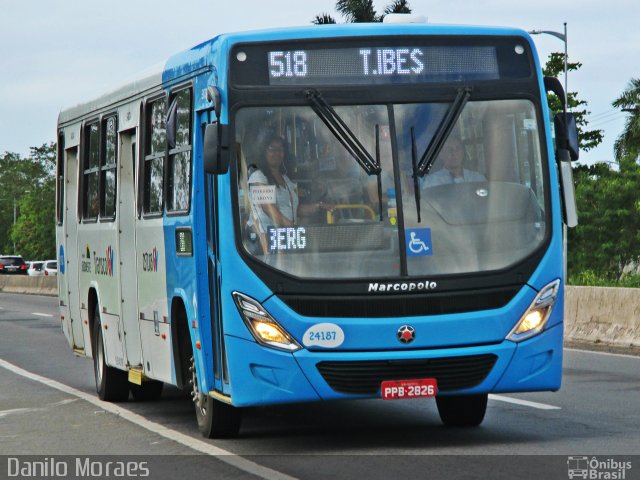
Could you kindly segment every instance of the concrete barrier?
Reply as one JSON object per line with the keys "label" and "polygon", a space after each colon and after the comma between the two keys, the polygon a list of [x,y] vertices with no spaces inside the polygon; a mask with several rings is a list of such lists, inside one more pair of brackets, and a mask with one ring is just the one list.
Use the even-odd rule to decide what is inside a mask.
{"label": "concrete barrier", "polygon": [[[588,343],[626,347],[640,347],[640,289],[568,286],[565,291],[565,339],[573,342]],[[0,275],[0,292],[57,296],[57,277],[39,277]]]}
{"label": "concrete barrier", "polygon": [[570,286],[565,289],[565,338],[570,341],[605,344],[626,347],[640,347],[640,289],[625,288],[592,287]]}
{"label": "concrete barrier", "polygon": [[0,292],[23,294],[33,294],[40,295],[57,296],[58,292],[57,283],[57,277],[53,276],[40,276],[12,275],[0,275]]}

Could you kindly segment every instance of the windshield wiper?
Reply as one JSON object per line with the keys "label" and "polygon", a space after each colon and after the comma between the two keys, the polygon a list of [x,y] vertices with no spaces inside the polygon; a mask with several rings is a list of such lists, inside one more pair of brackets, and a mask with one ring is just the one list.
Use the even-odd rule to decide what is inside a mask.
{"label": "windshield wiper", "polygon": [[418,175],[417,154],[417,150],[415,138],[415,127],[412,126],[410,129],[411,136],[412,158],[412,166],[413,172],[412,176],[413,180],[415,203],[416,203],[417,221],[419,223],[421,222],[420,205],[420,189]]}
{"label": "windshield wiper", "polygon": [[[377,174],[377,188],[379,208],[379,217],[380,221],[383,221],[382,194],[381,167]],[[375,128],[375,137],[376,159],[376,163],[379,167],[381,165],[380,146],[380,125],[376,123]]]}
{"label": "windshield wiper", "polygon": [[420,159],[414,174],[422,177],[430,171],[439,153],[454,127],[463,109],[470,97],[472,89],[471,87],[465,87],[459,89],[457,94],[446,113],[442,121],[438,127],[426,150]]}
{"label": "windshield wiper", "polygon": [[353,157],[365,171],[369,175],[374,175],[379,173],[381,168],[369,153],[356,136],[332,107],[322,96],[317,90],[307,90],[305,94],[310,103],[313,110],[338,140]]}
{"label": "windshield wiper", "polygon": [[378,190],[380,213],[380,220],[383,219],[382,209],[381,192],[381,168],[379,156],[379,126],[376,124],[376,160],[372,157],[356,136],[337,113],[333,107],[327,102],[317,90],[310,89],[305,91],[305,95],[315,113],[324,123],[334,136],[357,162],[368,175],[376,175],[378,178]]}

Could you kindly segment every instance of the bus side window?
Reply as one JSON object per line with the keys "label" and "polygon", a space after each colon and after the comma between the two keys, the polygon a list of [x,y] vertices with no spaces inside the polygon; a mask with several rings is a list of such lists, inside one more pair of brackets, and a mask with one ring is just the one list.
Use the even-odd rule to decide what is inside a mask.
{"label": "bus side window", "polygon": [[101,222],[104,218],[114,220],[116,211],[116,201],[117,143],[117,116],[111,116],[103,119],[102,151],[103,153],[100,164],[100,189],[101,195],[100,207]]}
{"label": "bus side window", "polygon": [[99,130],[99,122],[88,124],[84,126],[84,139],[85,143],[83,163],[82,208],[82,216],[83,220],[97,220],[99,209],[99,172],[100,166],[99,159],[100,155]]}
{"label": "bus side window", "polygon": [[175,124],[166,128],[174,133],[169,145],[168,186],[167,210],[174,212],[187,212],[189,208],[189,203],[191,187],[191,133],[192,129],[191,125],[192,111],[191,89],[185,89],[180,91],[172,97],[170,112],[175,108],[175,116],[169,115],[169,121]]}
{"label": "bus side window", "polygon": [[146,134],[145,143],[144,172],[143,195],[143,213],[148,214],[161,214],[163,209],[163,187],[164,165],[166,150],[166,127],[165,123],[166,99],[164,97],[148,103],[146,108],[145,129]]}

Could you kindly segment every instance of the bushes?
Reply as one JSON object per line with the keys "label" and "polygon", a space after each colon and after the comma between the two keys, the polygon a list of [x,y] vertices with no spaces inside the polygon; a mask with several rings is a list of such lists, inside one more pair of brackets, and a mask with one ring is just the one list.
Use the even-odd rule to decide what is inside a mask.
{"label": "bushes", "polygon": [[621,278],[616,280],[613,280],[599,276],[598,274],[591,270],[586,270],[573,275],[569,275],[567,284],[574,285],[587,286],[610,287],[635,288],[640,288],[640,274],[623,274]]}

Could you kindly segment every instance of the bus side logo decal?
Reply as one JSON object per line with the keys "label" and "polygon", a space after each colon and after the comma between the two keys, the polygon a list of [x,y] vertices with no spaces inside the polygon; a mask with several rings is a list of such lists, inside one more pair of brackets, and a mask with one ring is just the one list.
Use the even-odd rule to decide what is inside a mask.
{"label": "bus side logo decal", "polygon": [[113,276],[114,272],[114,261],[115,251],[110,244],[107,248],[105,257],[98,257],[94,251],[94,264],[95,274]]}
{"label": "bus side logo decal", "polygon": [[148,272],[157,272],[158,268],[158,253],[156,247],[154,247],[151,253],[143,253],[143,271]]}
{"label": "bus side logo decal", "polygon": [[64,246],[60,244],[59,253],[59,265],[58,269],[60,273],[60,274],[64,275],[65,271],[65,263],[66,265],[65,259]]}
{"label": "bus side logo decal", "polygon": [[87,243],[84,254],[83,252],[82,254],[82,258],[81,267],[82,272],[87,273],[91,273],[91,259],[90,248],[88,244]]}
{"label": "bus side logo decal", "polygon": [[113,276],[114,270],[113,272],[114,262],[114,255],[115,251],[113,250],[111,246],[108,246],[107,251],[107,273],[109,276]]}

